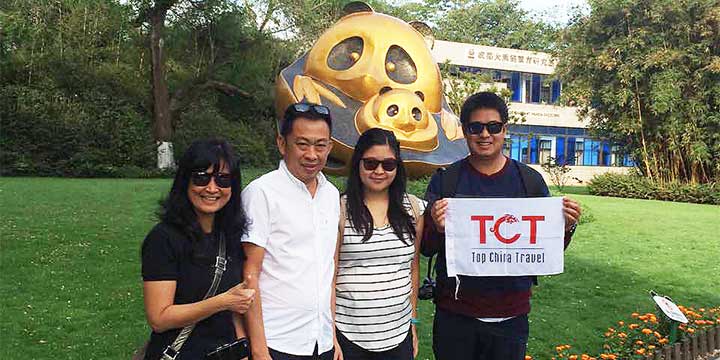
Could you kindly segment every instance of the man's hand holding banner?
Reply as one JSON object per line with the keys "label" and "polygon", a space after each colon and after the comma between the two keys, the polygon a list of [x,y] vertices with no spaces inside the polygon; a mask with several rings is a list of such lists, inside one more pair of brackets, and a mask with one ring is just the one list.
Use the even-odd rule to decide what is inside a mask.
{"label": "man's hand holding banner", "polygon": [[450,278],[457,275],[478,276],[506,276],[559,274],[563,272],[564,228],[563,201],[561,197],[549,198],[520,198],[486,199],[454,198],[448,199],[448,207],[445,223],[447,271]]}

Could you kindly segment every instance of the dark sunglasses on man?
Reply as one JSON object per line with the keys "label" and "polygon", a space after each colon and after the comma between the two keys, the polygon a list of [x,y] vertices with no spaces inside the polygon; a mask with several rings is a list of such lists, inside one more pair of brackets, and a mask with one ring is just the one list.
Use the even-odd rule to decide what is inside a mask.
{"label": "dark sunglasses on man", "polygon": [[232,181],[231,183],[232,176],[231,174],[215,173],[210,174],[201,170],[200,172],[193,172],[190,178],[193,185],[198,186],[207,186],[210,182],[211,178],[214,178],[216,185],[221,188],[227,188],[231,187]]}
{"label": "dark sunglasses on man", "polygon": [[398,159],[388,159],[380,160],[368,158],[363,158],[362,161],[364,169],[368,171],[375,171],[380,164],[386,172],[394,171],[397,167],[398,163]]}
{"label": "dark sunglasses on man", "polygon": [[296,103],[292,105],[293,110],[299,113],[303,113],[314,112],[320,115],[330,117],[330,111],[328,107],[321,105],[305,103]]}
{"label": "dark sunglasses on man", "polygon": [[479,135],[483,133],[483,130],[487,128],[489,134],[493,135],[498,134],[502,131],[505,124],[501,122],[494,122],[484,123],[476,122],[472,122],[465,125],[465,130],[468,134],[473,135]]}

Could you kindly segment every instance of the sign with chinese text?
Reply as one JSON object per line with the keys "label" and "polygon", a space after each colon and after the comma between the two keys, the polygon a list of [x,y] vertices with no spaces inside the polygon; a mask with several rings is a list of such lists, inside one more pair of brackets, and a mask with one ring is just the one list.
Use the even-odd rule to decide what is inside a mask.
{"label": "sign with chinese text", "polygon": [[675,321],[683,323],[688,323],[688,319],[682,312],[675,303],[664,297],[659,296],[655,295],[657,296],[653,296],[653,299],[666,316]]}
{"label": "sign with chinese text", "polygon": [[558,197],[545,198],[478,199],[462,198],[448,199],[445,228],[446,240],[445,244],[448,276],[464,275],[471,276],[499,276],[546,275],[562,273],[564,262],[564,218],[562,210],[562,198]]}

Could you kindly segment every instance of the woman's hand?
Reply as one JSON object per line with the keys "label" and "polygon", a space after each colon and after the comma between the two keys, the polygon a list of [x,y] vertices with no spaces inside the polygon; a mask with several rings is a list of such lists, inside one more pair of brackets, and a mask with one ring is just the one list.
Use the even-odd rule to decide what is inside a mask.
{"label": "woman's hand", "polygon": [[255,290],[247,288],[244,281],[221,294],[226,305],[225,304],[226,309],[239,314],[244,314],[253,302],[255,295]]}
{"label": "woman's hand", "polygon": [[338,341],[337,342],[337,338],[334,338],[334,353],[333,360],[342,360],[344,359],[341,348]]}
{"label": "woman's hand", "polygon": [[418,354],[419,348],[419,342],[417,334],[416,326],[413,323],[411,326],[411,331],[413,339],[412,338],[413,354],[413,358],[416,358]]}

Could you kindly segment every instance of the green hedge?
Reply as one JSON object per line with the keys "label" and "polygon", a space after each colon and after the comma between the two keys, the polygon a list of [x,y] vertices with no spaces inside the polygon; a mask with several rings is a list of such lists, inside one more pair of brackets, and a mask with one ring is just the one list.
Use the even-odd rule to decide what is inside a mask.
{"label": "green hedge", "polygon": [[650,199],[657,200],[720,205],[720,186],[718,183],[698,184],[686,184],[678,183],[658,184],[646,178],[635,174],[625,175],[621,174],[605,173],[607,174],[596,175],[591,181],[588,186],[589,193],[593,195],[629,198]]}

